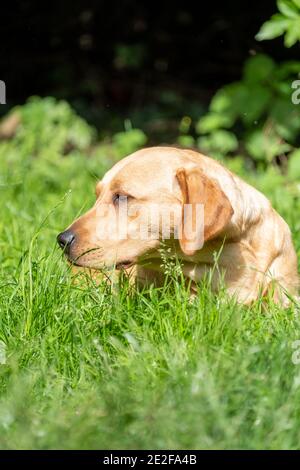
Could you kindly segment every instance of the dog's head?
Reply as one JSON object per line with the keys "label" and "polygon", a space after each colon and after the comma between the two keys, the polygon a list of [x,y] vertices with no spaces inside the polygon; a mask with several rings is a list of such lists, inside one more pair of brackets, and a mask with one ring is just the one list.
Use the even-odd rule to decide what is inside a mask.
{"label": "dog's head", "polygon": [[205,241],[213,238],[223,231],[232,216],[233,211],[230,202],[216,182],[206,176],[185,151],[173,148],[156,147],[139,151],[123,159],[112,168],[96,186],[96,203],[89,211],[78,219],[65,231],[58,235],[58,243],[64,250],[70,261],[80,266],[95,268],[110,266],[125,267],[149,259],[159,257],[159,248],[162,240],[177,247],[182,257],[192,257]]}

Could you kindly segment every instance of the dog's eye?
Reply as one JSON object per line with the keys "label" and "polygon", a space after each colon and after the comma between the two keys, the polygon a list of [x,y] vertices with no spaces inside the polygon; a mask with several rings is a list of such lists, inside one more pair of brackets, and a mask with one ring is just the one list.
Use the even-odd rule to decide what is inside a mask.
{"label": "dog's eye", "polygon": [[119,201],[120,195],[118,194],[114,194],[112,198],[112,200],[113,204],[117,204]]}
{"label": "dog's eye", "polygon": [[113,200],[113,204],[117,205],[121,203],[123,201],[127,199],[127,196],[122,195],[118,193],[116,193],[115,195],[114,193],[112,200]]}

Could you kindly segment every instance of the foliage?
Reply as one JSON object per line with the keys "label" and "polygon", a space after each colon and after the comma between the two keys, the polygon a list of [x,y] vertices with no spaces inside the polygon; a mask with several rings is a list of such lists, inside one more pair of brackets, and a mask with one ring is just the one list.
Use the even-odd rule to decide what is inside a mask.
{"label": "foliage", "polygon": [[284,34],[284,43],[286,47],[291,47],[298,41],[300,41],[300,0],[277,0],[277,5],[279,13],[273,15],[270,20],[266,21],[262,26],[256,37],[257,40],[266,40],[273,39]]}
{"label": "foliage", "polygon": [[[298,181],[300,173],[300,165],[299,140],[300,126],[299,89],[300,83],[297,79],[300,72],[300,61],[292,61],[276,64],[272,58],[264,54],[258,54],[249,58],[245,63],[241,80],[223,87],[219,89],[211,101],[208,112],[198,120],[195,126],[196,134],[200,135],[197,140],[191,135],[192,123],[188,116],[184,117],[179,128],[181,134],[178,139],[179,144],[190,146],[197,145],[200,150],[221,159],[227,156],[238,156],[249,157],[257,165],[274,175],[273,171],[269,169],[270,164],[278,164],[287,175],[291,181]],[[285,46],[290,47],[300,39],[300,0],[278,0],[277,5],[280,12],[264,23],[256,37],[259,40],[274,38],[285,33]],[[240,164],[238,159],[236,164],[232,163],[233,167]],[[189,122],[188,127],[181,124],[185,122]]]}
{"label": "foliage", "polygon": [[83,152],[87,155],[95,155],[105,160],[108,156],[111,161],[119,159],[143,146],[147,140],[146,136],[142,130],[132,128],[130,121],[125,121],[125,131],[114,134],[111,141],[97,141],[96,130],[88,124],[85,120],[78,116],[68,103],[64,101],[59,101],[52,97],[43,98],[37,97],[30,97],[25,105],[12,109],[9,116],[18,116],[19,123],[16,127],[13,139],[0,141],[0,155],[4,153],[11,163],[20,158],[29,165],[31,159],[37,157],[41,160],[49,160],[54,168],[62,155],[75,158],[79,152]]}
{"label": "foliage", "polygon": [[58,101],[51,97],[43,98],[37,97],[33,97],[28,100],[26,105],[18,108],[12,112],[18,111],[21,116],[21,124],[17,130],[16,136],[14,143],[31,155],[39,154],[55,156],[69,152],[74,149],[85,151],[92,143],[95,132],[83,119],[78,116],[66,101]]}
{"label": "foliage", "polygon": [[142,147],[146,144],[147,138],[145,134],[142,130],[138,129],[132,129],[131,123],[127,120],[125,123],[125,128],[126,128],[125,132],[118,132],[113,135],[112,140],[112,144],[118,156],[122,157],[129,154]]}
{"label": "foliage", "polygon": [[277,65],[269,56],[260,54],[248,59],[245,65],[241,81],[226,85],[216,93],[210,104],[208,113],[199,119],[196,125],[196,132],[200,134],[197,143],[198,147],[203,151],[220,158],[241,153],[246,154],[265,168],[278,157],[286,156],[289,152],[293,152],[293,166],[300,153],[295,152],[299,143],[300,119],[300,108],[292,102],[292,83],[300,69],[300,62],[292,61]]}

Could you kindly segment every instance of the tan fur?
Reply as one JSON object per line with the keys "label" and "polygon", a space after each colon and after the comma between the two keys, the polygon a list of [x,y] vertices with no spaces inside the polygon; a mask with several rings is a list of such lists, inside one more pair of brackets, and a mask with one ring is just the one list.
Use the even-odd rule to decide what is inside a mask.
{"label": "tan fur", "polygon": [[[183,204],[190,204],[193,206],[196,204],[204,204],[204,241],[207,241],[215,237],[225,228],[233,214],[233,209],[228,199],[219,186],[212,180],[206,177],[204,173],[194,168],[187,170],[181,168],[176,172],[176,176],[179,183],[182,194]],[[196,249],[190,249],[191,240],[187,240],[183,232],[180,242],[180,247],[184,254],[189,255],[195,255]],[[191,222],[193,227],[196,227],[196,211],[193,209],[191,216],[193,220]],[[187,221],[183,220],[183,227]]]}
{"label": "tan fur", "polygon": [[[141,150],[120,161],[108,172],[97,186],[97,200],[94,207],[70,226],[76,237],[68,257],[79,265],[96,269],[129,261],[137,265],[137,275],[143,279],[147,278],[152,282],[156,273],[162,277],[161,258],[161,241],[159,236],[152,240],[134,239],[120,239],[119,235],[120,227],[115,227],[114,240],[100,240],[97,236],[97,223],[109,228],[110,216],[104,205],[111,204],[115,193],[128,195],[130,213],[128,223],[132,233],[136,235],[142,216],[141,208],[149,208],[152,203],[157,204],[160,220],[165,217],[164,209],[170,204],[179,208],[172,220],[172,234],[181,220],[181,206],[187,202],[193,204],[199,202],[204,204],[204,246],[196,251],[190,249],[183,235],[179,241],[170,240],[166,242],[172,252],[180,258],[185,276],[195,282],[201,280],[215,263],[215,254],[220,253],[218,260],[218,268],[213,271],[212,288],[217,291],[223,275],[229,293],[236,297],[238,301],[248,304],[255,300],[262,294],[272,293],[275,302],[286,305],[290,302],[285,294],[297,295],[298,287],[297,260],[288,225],[273,208],[265,196],[228,170],[218,162],[194,151],[167,147],[154,147]],[[150,222],[147,230],[152,233],[153,228]],[[134,208],[138,202],[139,208]]]}

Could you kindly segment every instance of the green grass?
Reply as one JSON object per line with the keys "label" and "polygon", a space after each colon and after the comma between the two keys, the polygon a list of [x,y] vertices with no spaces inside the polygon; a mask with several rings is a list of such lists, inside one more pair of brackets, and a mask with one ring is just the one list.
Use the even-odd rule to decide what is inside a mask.
{"label": "green grass", "polygon": [[[55,241],[56,235],[93,202],[95,175],[101,175],[109,164],[98,158],[87,158],[79,154],[55,159],[24,158],[1,149],[0,162],[0,313],[0,407],[0,445],[1,449],[96,448],[200,448],[206,449],[233,448],[300,448],[300,366],[292,363],[292,342],[300,338],[298,311],[293,307],[285,311],[269,303],[264,309],[259,300],[251,309],[237,305],[222,292],[216,297],[210,291],[208,282],[200,285],[197,300],[191,303],[183,284],[170,277],[163,288],[139,292],[129,286],[125,278],[117,289],[104,284],[96,287],[92,281],[74,283]],[[270,183],[270,176],[261,174],[253,178],[254,183],[264,189],[293,228],[296,247],[299,253],[300,239],[298,234],[299,196],[278,184]]]}

